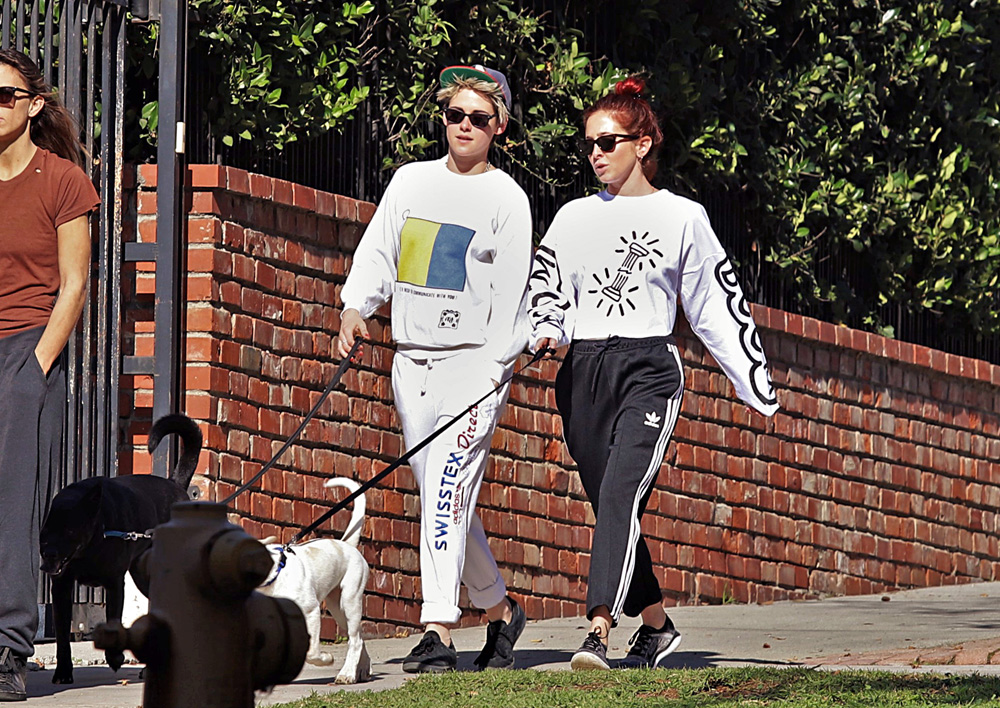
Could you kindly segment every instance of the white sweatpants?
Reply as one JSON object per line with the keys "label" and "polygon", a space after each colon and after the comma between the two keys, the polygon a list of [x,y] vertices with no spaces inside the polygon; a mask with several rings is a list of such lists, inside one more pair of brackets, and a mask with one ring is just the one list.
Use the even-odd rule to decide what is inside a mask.
{"label": "white sweatpants", "polygon": [[[420,491],[421,505],[420,565],[423,600],[420,623],[454,624],[460,619],[459,597],[460,583],[466,584],[471,602],[483,610],[498,604],[506,596],[506,587],[491,551],[475,507],[488,460],[493,433],[509,389],[509,384],[482,402],[410,460]],[[392,384],[407,448],[411,449],[493,387],[485,368],[465,354],[437,360],[414,359],[398,352],[393,361]]]}

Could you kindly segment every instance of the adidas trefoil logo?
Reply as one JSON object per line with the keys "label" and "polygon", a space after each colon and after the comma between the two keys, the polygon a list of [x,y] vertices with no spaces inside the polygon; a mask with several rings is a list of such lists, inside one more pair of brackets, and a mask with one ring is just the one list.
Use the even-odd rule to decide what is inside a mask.
{"label": "adidas trefoil logo", "polygon": [[661,416],[654,412],[650,412],[645,414],[645,418],[644,425],[655,428],[659,428],[660,426]]}

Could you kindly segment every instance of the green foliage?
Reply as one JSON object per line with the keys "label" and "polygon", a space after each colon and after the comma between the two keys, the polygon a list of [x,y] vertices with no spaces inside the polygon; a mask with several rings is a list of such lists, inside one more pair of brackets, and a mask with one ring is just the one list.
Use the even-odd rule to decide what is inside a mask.
{"label": "green foliage", "polygon": [[200,63],[191,69],[217,71],[218,87],[206,109],[212,119],[213,131],[225,145],[232,146],[237,139],[251,141],[262,149],[280,148],[298,137],[342,126],[356,108],[368,97],[368,87],[359,83],[359,68],[366,42],[360,27],[374,7],[371,1],[332,3],[327,0],[269,0],[265,2],[220,2],[216,0],[191,0],[198,30],[191,55]]}
{"label": "green foliage", "polygon": [[[813,0],[808,12],[794,13],[760,10],[755,16],[765,30],[769,62],[750,89],[759,106],[759,139],[750,143],[745,179],[759,196],[774,236],[768,240],[771,261],[790,274],[801,300],[827,302],[834,320],[859,315],[874,326],[880,325],[878,307],[890,304],[942,313],[948,321],[986,333],[1000,332],[998,305],[1000,214],[1000,107],[998,49],[1000,27],[996,4],[921,2],[890,4],[857,0],[851,3]],[[832,257],[844,264],[838,272],[822,267]]]}
{"label": "green foliage", "polygon": [[[358,4],[318,0],[192,1],[192,71],[208,72],[218,87],[205,111],[214,136],[228,146],[246,140],[263,151],[349,124],[366,98],[381,137],[385,169],[438,154],[440,111],[434,100],[439,70],[449,63],[479,62],[503,68],[510,81],[515,103],[509,138],[499,146],[513,162],[565,199],[574,198],[587,164],[571,154],[581,111],[629,72],[645,73],[665,131],[658,183],[697,197],[723,188],[741,195],[759,269],[768,283],[779,279],[804,310],[892,335],[881,315],[890,308],[941,313],[942,332],[1000,333],[1000,9],[996,0],[968,2],[873,0],[718,0],[707,4],[657,0],[585,0],[551,4],[500,0],[474,4],[459,0],[366,0]],[[129,105],[140,106],[132,121],[148,139],[156,135],[155,93],[142,80],[130,83]],[[151,28],[130,29],[133,74],[148,79],[156,40]]]}

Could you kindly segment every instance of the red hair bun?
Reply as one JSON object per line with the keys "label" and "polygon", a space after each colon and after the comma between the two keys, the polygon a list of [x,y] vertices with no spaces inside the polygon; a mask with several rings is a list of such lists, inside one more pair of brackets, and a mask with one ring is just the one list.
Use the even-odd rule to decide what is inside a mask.
{"label": "red hair bun", "polygon": [[645,81],[641,78],[637,76],[631,76],[618,82],[615,87],[615,94],[636,97],[640,96],[645,91]]}

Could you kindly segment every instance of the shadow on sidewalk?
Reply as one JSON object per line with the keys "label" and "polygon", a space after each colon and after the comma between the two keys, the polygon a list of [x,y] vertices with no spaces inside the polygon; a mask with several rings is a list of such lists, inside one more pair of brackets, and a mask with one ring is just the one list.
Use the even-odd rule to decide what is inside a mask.
{"label": "shadow on sidewalk", "polygon": [[737,663],[741,665],[781,666],[793,667],[803,665],[799,662],[765,660],[723,655],[715,652],[705,651],[695,651],[687,652],[680,650],[668,656],[659,664],[659,668],[672,669],[697,669],[731,665]]}
{"label": "shadow on sidewalk", "polygon": [[53,696],[68,691],[97,686],[131,685],[142,684],[140,676],[141,667],[132,665],[123,666],[116,674],[106,665],[75,667],[73,672],[74,684],[55,684],[51,683],[54,668],[28,672],[28,694],[33,697]]}

